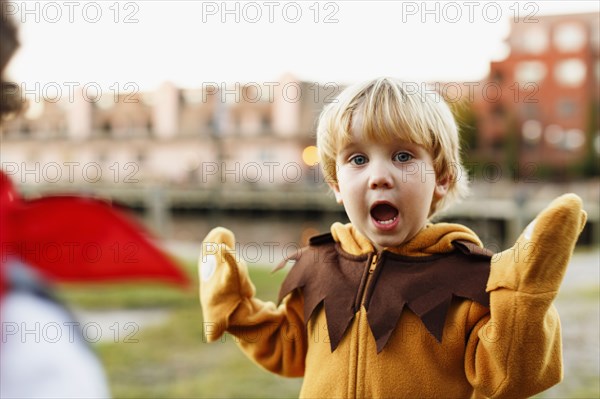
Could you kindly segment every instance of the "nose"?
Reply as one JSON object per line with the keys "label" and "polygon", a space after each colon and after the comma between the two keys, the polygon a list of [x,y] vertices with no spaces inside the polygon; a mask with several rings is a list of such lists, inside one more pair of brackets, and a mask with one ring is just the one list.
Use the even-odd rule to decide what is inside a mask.
{"label": "nose", "polygon": [[389,165],[387,165],[382,162],[372,162],[370,170],[369,180],[368,184],[370,189],[390,189],[394,187],[394,183],[392,173],[389,168]]}

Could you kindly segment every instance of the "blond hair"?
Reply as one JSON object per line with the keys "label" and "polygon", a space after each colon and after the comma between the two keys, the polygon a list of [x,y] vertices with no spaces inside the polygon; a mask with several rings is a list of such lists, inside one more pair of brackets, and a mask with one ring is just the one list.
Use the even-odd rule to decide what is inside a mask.
{"label": "blond hair", "polygon": [[451,111],[440,95],[424,91],[422,86],[406,83],[393,78],[383,77],[350,86],[340,93],[336,100],[324,108],[320,116],[317,131],[317,143],[321,167],[329,183],[337,184],[336,163],[337,154],[341,146],[351,141],[351,127],[353,120],[362,120],[361,131],[368,140],[391,141],[401,139],[423,146],[431,155],[437,180],[448,178],[449,182],[448,193],[440,200],[433,203],[429,215],[431,217],[468,193],[468,180],[460,159],[460,146],[457,126]]}

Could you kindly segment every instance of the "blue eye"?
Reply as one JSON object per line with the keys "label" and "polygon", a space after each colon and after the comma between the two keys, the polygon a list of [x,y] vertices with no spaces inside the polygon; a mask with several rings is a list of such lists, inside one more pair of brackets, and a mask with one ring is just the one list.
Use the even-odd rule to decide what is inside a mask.
{"label": "blue eye", "polygon": [[402,163],[407,162],[413,159],[414,158],[410,153],[404,152],[400,152],[394,155],[394,160]]}
{"label": "blue eye", "polygon": [[357,155],[350,158],[349,162],[355,165],[359,166],[364,164],[367,162],[367,158],[365,156],[361,155]]}

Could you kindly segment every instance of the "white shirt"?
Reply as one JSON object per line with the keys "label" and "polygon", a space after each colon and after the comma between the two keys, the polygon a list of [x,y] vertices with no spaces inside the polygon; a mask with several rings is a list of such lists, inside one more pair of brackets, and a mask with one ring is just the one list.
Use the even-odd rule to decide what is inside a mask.
{"label": "white shirt", "polygon": [[107,381],[102,366],[82,336],[69,312],[57,303],[26,291],[14,291],[7,294],[2,300],[0,318],[2,326],[0,348],[0,398],[105,398],[110,397]]}

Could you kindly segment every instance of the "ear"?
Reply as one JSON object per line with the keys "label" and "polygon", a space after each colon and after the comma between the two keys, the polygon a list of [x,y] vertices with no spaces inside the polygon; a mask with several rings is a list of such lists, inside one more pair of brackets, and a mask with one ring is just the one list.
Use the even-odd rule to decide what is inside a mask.
{"label": "ear", "polygon": [[448,192],[450,183],[450,177],[446,175],[436,181],[436,185],[434,191],[434,197],[438,200],[442,199]]}
{"label": "ear", "polygon": [[331,188],[334,193],[336,200],[337,203],[339,204],[343,204],[343,200],[339,187],[338,183],[330,182],[328,182],[329,187]]}

